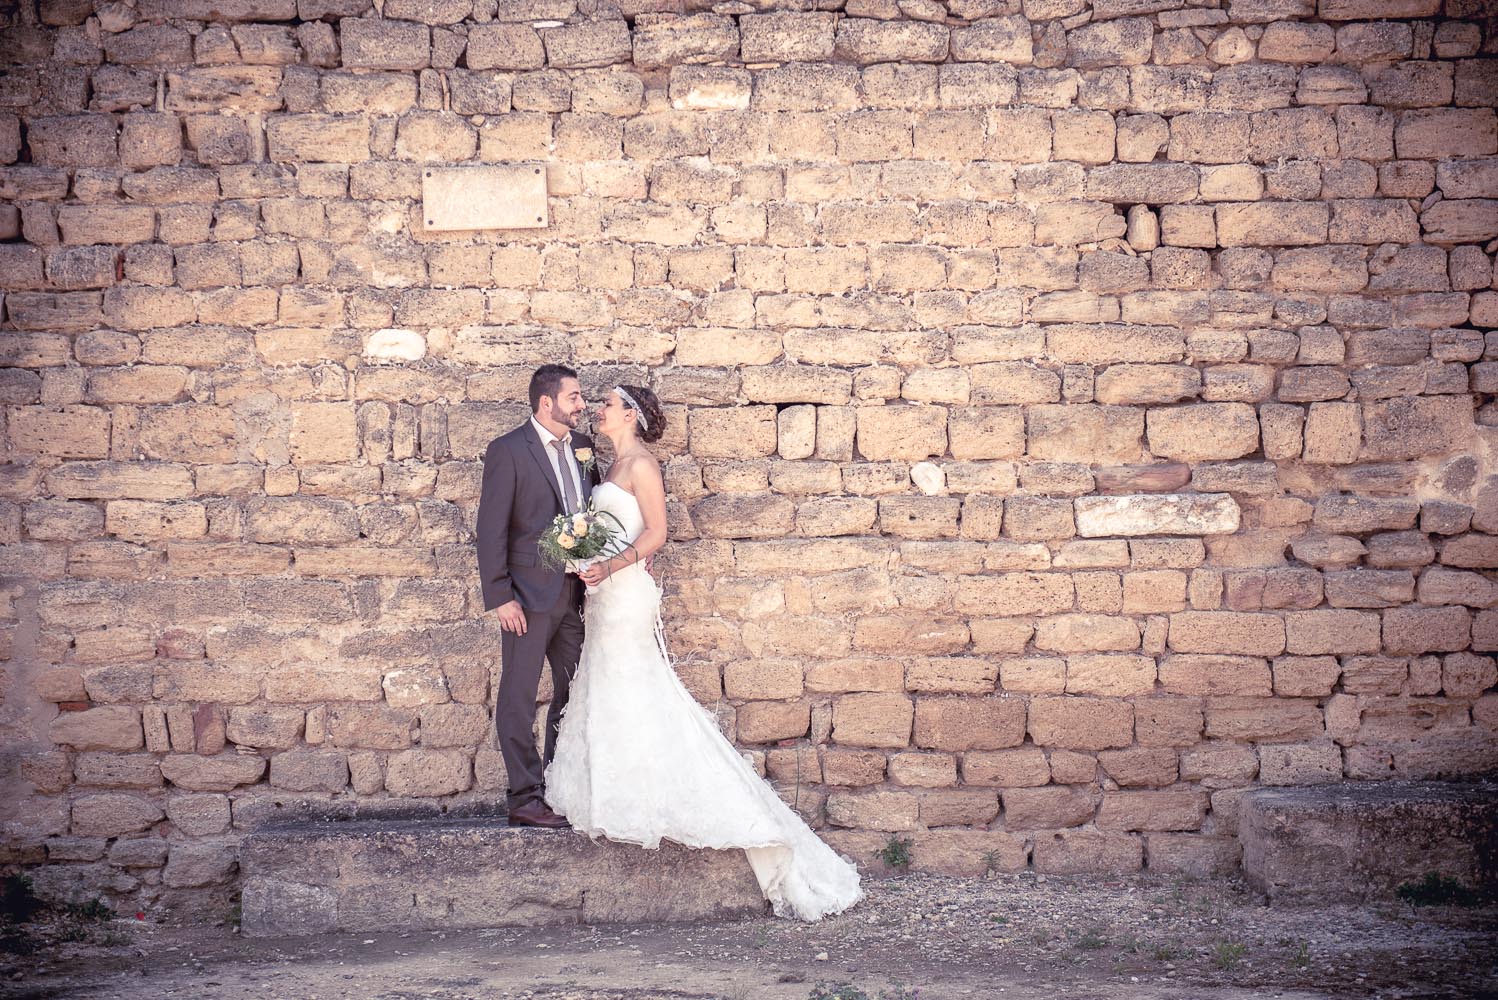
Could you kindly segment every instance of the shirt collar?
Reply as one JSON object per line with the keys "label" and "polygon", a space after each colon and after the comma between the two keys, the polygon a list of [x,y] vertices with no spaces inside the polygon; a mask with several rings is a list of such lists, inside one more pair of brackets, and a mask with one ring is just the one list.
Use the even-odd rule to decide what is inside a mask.
{"label": "shirt collar", "polygon": [[[533,416],[529,420],[540,437],[543,446],[550,447],[552,441],[558,440],[557,436],[551,432]],[[571,444],[570,433],[560,439],[570,447]]]}

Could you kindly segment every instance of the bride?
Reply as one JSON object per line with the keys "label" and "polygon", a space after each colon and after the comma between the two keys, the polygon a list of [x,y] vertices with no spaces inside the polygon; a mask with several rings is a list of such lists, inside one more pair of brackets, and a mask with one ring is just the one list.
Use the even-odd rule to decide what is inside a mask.
{"label": "bride", "polygon": [[665,493],[660,467],[644,443],[659,440],[666,424],[660,405],[649,389],[631,386],[614,389],[598,415],[597,430],[611,440],[616,457],[604,482],[593,491],[593,505],[619,519],[627,542],[611,558],[586,568],[580,575],[593,591],[586,604],[586,637],[557,740],[555,758],[546,770],[545,801],[581,832],[654,849],[665,838],[695,848],[742,848],[776,914],[813,921],[850,907],[863,897],[856,868],[821,841],[757,774],[721,733],[713,717],[691,697],[668,663],[659,618],[661,591],[642,563],[667,541]]}

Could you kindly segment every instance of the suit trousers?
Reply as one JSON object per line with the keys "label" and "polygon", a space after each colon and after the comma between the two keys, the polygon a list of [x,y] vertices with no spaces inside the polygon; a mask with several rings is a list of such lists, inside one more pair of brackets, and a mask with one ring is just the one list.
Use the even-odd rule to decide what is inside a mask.
{"label": "suit trousers", "polygon": [[[521,637],[507,631],[502,633],[502,668],[495,713],[499,746],[508,776],[508,807],[512,810],[528,802],[542,800],[545,767],[553,758],[559,723],[579,661],[584,634],[579,599],[580,579],[568,574],[557,604],[545,611],[526,609],[527,631]],[[553,695],[546,719],[544,759],[537,753],[534,729],[536,699],[543,661],[549,662],[553,684]]]}

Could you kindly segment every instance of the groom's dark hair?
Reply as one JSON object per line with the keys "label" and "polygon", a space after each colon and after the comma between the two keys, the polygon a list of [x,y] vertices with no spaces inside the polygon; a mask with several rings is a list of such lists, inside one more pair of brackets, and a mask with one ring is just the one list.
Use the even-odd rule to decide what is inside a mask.
{"label": "groom's dark hair", "polygon": [[529,401],[533,413],[538,412],[540,400],[544,397],[557,398],[563,380],[567,378],[578,379],[577,372],[569,367],[558,364],[546,364],[538,368],[532,375],[529,386]]}

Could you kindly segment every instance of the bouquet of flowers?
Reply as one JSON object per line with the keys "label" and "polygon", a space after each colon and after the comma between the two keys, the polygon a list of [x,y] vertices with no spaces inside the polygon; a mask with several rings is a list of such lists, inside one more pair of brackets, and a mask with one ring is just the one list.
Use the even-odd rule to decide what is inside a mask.
{"label": "bouquet of flowers", "polygon": [[607,558],[627,547],[628,543],[618,544],[624,533],[623,524],[610,512],[597,510],[590,503],[586,508],[575,513],[558,515],[540,536],[538,546],[543,563],[552,568],[559,568],[571,573],[579,573],[588,566]]}

